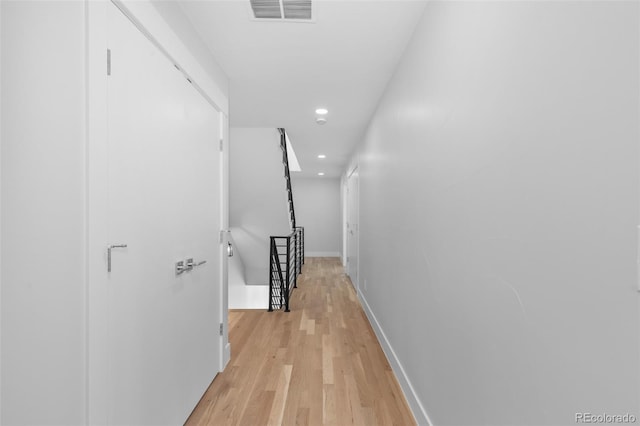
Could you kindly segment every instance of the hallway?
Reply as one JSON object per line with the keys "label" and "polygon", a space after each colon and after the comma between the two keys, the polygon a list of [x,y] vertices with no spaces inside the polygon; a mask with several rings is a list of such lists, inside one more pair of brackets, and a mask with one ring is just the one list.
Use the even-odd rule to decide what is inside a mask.
{"label": "hallway", "polygon": [[188,420],[186,425],[261,425],[265,424],[388,425],[410,425],[415,423],[399,386],[338,258],[308,258],[291,299],[291,313],[254,310],[233,311],[229,312],[229,322],[232,357],[225,371],[218,375]]}

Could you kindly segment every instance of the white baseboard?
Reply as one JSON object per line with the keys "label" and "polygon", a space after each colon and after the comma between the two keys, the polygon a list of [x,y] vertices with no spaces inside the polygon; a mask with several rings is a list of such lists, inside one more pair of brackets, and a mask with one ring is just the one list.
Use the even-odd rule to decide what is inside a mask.
{"label": "white baseboard", "polygon": [[381,346],[397,378],[401,388],[413,414],[415,420],[418,425],[433,426],[433,425],[424,407],[420,401],[406,373],[375,316],[371,309],[362,292],[357,294],[365,312]]}
{"label": "white baseboard", "polygon": [[235,284],[236,283],[228,285],[228,309],[268,309],[269,292],[269,288],[268,284],[262,285],[253,285]]}
{"label": "white baseboard", "polygon": [[305,257],[341,257],[341,253],[339,252],[305,252]]}

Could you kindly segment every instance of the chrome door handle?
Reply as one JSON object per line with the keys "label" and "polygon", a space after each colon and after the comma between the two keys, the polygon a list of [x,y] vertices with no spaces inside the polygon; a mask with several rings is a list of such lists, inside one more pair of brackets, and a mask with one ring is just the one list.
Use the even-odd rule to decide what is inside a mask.
{"label": "chrome door handle", "polygon": [[175,274],[178,275],[179,275],[186,271],[185,265],[184,261],[179,261],[175,263]]}
{"label": "chrome door handle", "polygon": [[193,258],[190,258],[186,259],[185,267],[185,271],[190,271],[195,267],[195,263]]}
{"label": "chrome door handle", "polygon": [[111,256],[112,249],[117,248],[128,248],[127,244],[119,244],[115,245],[109,245],[107,248],[107,263],[107,267],[109,273],[112,269],[111,264],[112,266],[112,254]]}
{"label": "chrome door handle", "polygon": [[200,261],[196,263],[193,258],[188,258],[188,259],[179,261],[175,263],[175,274],[180,275],[183,273],[189,272],[202,265],[208,262],[206,260]]}
{"label": "chrome door handle", "polygon": [[185,271],[190,271],[194,269],[194,268],[202,265],[206,263],[207,262],[206,260],[200,261],[196,263],[193,258],[190,258],[186,260],[185,269]]}
{"label": "chrome door handle", "polygon": [[228,257],[233,257],[233,247],[231,243],[229,242],[228,241],[228,245],[227,249],[228,253]]}

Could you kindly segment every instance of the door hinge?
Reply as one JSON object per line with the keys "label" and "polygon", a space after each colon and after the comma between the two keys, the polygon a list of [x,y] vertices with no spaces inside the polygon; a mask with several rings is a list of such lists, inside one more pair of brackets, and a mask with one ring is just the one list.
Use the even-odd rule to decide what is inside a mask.
{"label": "door hinge", "polygon": [[224,326],[224,325],[225,324],[221,323],[220,322],[219,331],[220,336],[223,336]]}
{"label": "door hinge", "polygon": [[111,74],[111,50],[109,49],[107,49],[107,75],[110,76]]}
{"label": "door hinge", "polygon": [[222,151],[224,150],[224,139],[221,138],[219,141],[219,150]]}

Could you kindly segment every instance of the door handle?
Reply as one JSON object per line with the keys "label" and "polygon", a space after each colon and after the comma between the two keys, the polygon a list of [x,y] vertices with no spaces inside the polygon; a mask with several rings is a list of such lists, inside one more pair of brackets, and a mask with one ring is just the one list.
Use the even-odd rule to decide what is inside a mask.
{"label": "door handle", "polygon": [[228,241],[228,245],[227,249],[228,253],[228,257],[233,257],[233,247],[231,243],[229,242]]}
{"label": "door handle", "polygon": [[185,269],[184,267],[185,272],[191,271],[195,267],[195,263],[193,258],[189,258],[186,260]]}
{"label": "door handle", "polygon": [[193,258],[189,258],[184,261],[180,261],[176,262],[175,267],[175,275],[179,275],[186,272],[189,272],[202,265],[206,264],[207,262],[205,259],[196,263]]}
{"label": "door handle", "polygon": [[107,248],[107,266],[108,272],[111,272],[112,268],[112,249],[117,248],[128,248],[127,244],[118,244],[116,245],[109,245]]}
{"label": "door handle", "polygon": [[188,258],[185,263],[184,266],[184,271],[182,272],[187,272],[192,270],[196,267],[198,267],[207,263],[207,260],[203,260],[196,263],[193,258]]}

